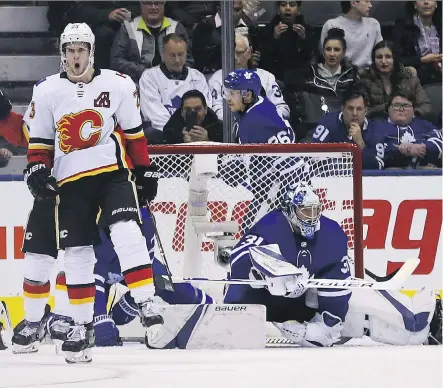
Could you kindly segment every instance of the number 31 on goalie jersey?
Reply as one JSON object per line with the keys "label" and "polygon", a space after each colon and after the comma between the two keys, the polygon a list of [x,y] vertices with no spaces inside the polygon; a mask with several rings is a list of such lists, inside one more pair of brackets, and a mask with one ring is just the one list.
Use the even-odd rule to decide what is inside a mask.
{"label": "number 31 on goalie jersey", "polygon": [[294,143],[295,141],[295,135],[293,130],[288,120],[282,120],[286,126],[286,129],[284,130],[279,131],[276,135],[272,136],[268,139],[268,144],[287,144]]}

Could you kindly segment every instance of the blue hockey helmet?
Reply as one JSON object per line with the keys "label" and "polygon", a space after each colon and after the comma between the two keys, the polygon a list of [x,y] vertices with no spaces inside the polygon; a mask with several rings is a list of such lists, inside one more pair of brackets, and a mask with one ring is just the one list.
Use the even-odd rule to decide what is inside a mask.
{"label": "blue hockey helmet", "polygon": [[[260,79],[258,75],[254,70],[244,69],[236,69],[231,72],[225,77],[224,81],[224,85],[225,89],[238,90],[243,92],[251,91],[255,97],[259,96],[262,87]],[[242,96],[245,96],[245,93],[242,93]]]}
{"label": "blue hockey helmet", "polygon": [[295,184],[290,185],[284,199],[283,206],[283,211],[291,223],[301,235],[308,239],[313,239],[318,226],[318,222],[321,215],[321,205],[320,200],[313,187],[306,182],[302,181]]}

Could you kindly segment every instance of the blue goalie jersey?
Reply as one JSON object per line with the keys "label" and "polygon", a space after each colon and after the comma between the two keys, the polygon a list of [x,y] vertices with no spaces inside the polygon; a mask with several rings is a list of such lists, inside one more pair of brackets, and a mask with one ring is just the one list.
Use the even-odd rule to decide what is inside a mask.
{"label": "blue goalie jersey", "polygon": [[[249,248],[260,245],[278,244],[282,255],[289,262],[302,270],[306,278],[318,278],[347,279],[351,276],[347,252],[347,236],[336,222],[324,216],[320,217],[318,228],[314,239],[309,240],[295,233],[290,223],[281,210],[275,210],[263,216],[241,239],[231,252],[231,278],[238,279],[248,279],[252,264],[249,253]],[[318,289],[318,309],[319,313],[326,311],[344,320],[348,310],[348,302],[351,295],[351,290],[323,289]],[[250,285],[230,285],[225,296],[225,303],[241,303],[244,296],[250,289]],[[298,298],[306,298],[306,293],[302,293]]]}
{"label": "blue goalie jersey", "polygon": [[280,117],[274,104],[264,97],[258,97],[258,101],[243,113],[234,113],[235,123],[234,129],[239,143],[244,144],[262,143],[277,144],[286,144],[295,142],[295,135],[293,130],[288,122]]}

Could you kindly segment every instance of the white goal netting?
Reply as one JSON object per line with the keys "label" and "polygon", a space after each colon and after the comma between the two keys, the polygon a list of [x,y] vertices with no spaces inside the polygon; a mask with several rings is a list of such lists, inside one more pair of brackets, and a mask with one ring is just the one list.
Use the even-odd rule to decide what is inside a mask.
{"label": "white goal netting", "polygon": [[[272,145],[263,144],[252,146],[229,145],[165,146],[150,147],[151,158],[158,166],[162,176],[159,182],[158,194],[151,208],[155,215],[161,239],[172,273],[176,276],[221,278],[226,276],[226,269],[216,264],[214,258],[214,249],[218,245],[226,246],[234,242],[263,215],[279,206],[289,184],[301,180],[307,180],[313,185],[321,199],[323,213],[339,223],[348,236],[349,255],[357,262],[357,275],[360,270],[361,246],[355,238],[361,239],[361,190],[361,173],[358,149],[348,144],[318,145],[310,144]],[[219,290],[211,290],[217,295]]]}

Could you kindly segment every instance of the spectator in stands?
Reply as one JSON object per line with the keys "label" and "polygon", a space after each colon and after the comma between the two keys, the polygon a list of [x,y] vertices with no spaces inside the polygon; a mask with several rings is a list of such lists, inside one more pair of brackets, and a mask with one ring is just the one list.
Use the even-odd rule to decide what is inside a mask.
{"label": "spectator in stands", "polygon": [[358,78],[358,69],[346,57],[347,43],[345,39],[345,32],[341,29],[331,28],[323,41],[321,58],[307,66],[301,74],[299,70],[293,70],[287,78],[285,85],[285,96],[291,108],[291,121],[299,141],[310,139],[312,130],[325,113],[336,111],[340,110],[343,94],[354,86]]}
{"label": "spectator in stands", "polygon": [[73,1],[49,1],[48,4],[47,19],[49,23],[49,30],[55,34],[55,35],[60,36],[67,24],[71,23],[76,22],[76,14],[77,2]]}
{"label": "spectator in stands", "polygon": [[327,20],[322,29],[320,41],[321,46],[328,32],[331,28],[339,28],[344,29],[347,43],[347,48],[346,57],[355,65],[359,68],[363,68],[368,67],[371,63],[371,52],[374,46],[383,39],[379,22],[375,19],[368,16],[372,7],[371,1],[367,0],[359,1],[341,1],[342,10],[344,15],[339,16],[333,19]]}
{"label": "spectator in stands", "polygon": [[[235,66],[237,69],[242,68],[254,69],[260,77],[262,88],[262,95],[267,97],[277,107],[277,111],[281,117],[285,119],[289,118],[290,111],[288,106],[284,100],[280,89],[273,74],[260,68],[255,69],[251,64],[252,50],[247,36],[237,33],[235,36]],[[212,108],[220,120],[223,120],[223,81],[222,70],[220,69],[215,72],[209,81],[209,85],[212,97]]]}
{"label": "spectator in stands", "polygon": [[5,167],[8,165],[10,160],[12,156],[13,155],[11,151],[6,148],[0,148],[0,168]]}
{"label": "spectator in stands", "polygon": [[[175,33],[180,34],[187,38],[186,30],[181,23],[164,16],[165,1],[141,1],[141,16],[134,18],[131,22],[125,21],[115,37],[111,51],[111,68],[120,72],[130,75],[133,80],[137,84],[144,70],[161,64],[162,60],[160,55],[163,51],[162,41],[163,37],[171,33]],[[188,51],[187,65],[191,65],[192,59]]]}
{"label": "spectator in stands", "polygon": [[191,36],[191,32],[197,25],[201,21],[207,17],[215,15],[217,11],[216,8],[218,1],[170,1],[167,5],[167,14],[173,18],[181,22],[185,26],[188,31],[188,35]]}
{"label": "spectator in stands", "polygon": [[5,167],[9,162],[12,155],[26,155],[28,142],[26,136],[22,123],[22,115],[12,112],[12,106],[9,100],[0,89],[0,167]]}
{"label": "spectator in stands", "polygon": [[442,130],[440,124],[439,129],[435,129],[429,134],[425,144],[427,152],[426,153],[426,158],[423,164],[426,168],[442,168],[442,159],[443,139]]}
{"label": "spectator in stands", "polygon": [[163,130],[163,139],[166,144],[185,143],[200,141],[206,141],[223,142],[223,123],[218,119],[216,114],[207,106],[205,97],[199,90],[191,90],[182,95],[181,105],[180,109],[177,109],[166,124]]}
{"label": "spectator in stands", "polygon": [[[217,5],[215,14],[207,17],[200,21],[194,28],[192,38],[192,50],[195,61],[195,68],[203,73],[209,79],[213,73],[222,67],[222,50],[221,46],[222,38],[222,30],[221,32],[222,21],[220,13],[220,6]],[[234,27],[244,34],[247,30],[252,38],[256,38],[257,34],[257,30],[254,24],[248,16],[243,11],[242,1],[234,1]]]}
{"label": "spectator in stands", "polygon": [[75,21],[88,23],[95,35],[95,54],[94,56],[95,66],[99,68],[110,68],[110,50],[117,31],[123,23],[140,14],[140,6],[139,2],[123,2],[95,1],[91,2],[83,1],[77,4]]}
{"label": "spectator in stands", "polygon": [[392,42],[386,41],[381,41],[372,49],[372,63],[371,67],[360,72],[361,82],[364,87],[368,100],[368,117],[373,118],[383,118],[387,116],[389,96],[394,92],[401,90],[415,102],[415,114],[422,117],[426,117],[431,111],[431,104],[417,77],[411,73],[410,68],[405,68],[400,62],[397,57],[397,52]]}
{"label": "spectator in stands", "polygon": [[150,128],[144,131],[151,137],[151,142],[158,137],[161,142],[161,132],[173,113],[181,106],[181,98],[186,91],[197,89],[205,96],[208,108],[212,106],[212,100],[206,80],[203,74],[196,70],[185,65],[187,54],[187,41],[184,36],[173,33],[166,35],[163,39],[163,64],[144,70],[139,82],[141,110],[144,119],[150,121]]}
{"label": "spectator in stands", "polygon": [[[439,150],[441,154],[441,140],[435,132],[435,126],[430,122],[414,117],[414,102],[408,95],[400,91],[396,91],[390,95],[388,105],[388,111],[389,115],[388,119],[375,121],[374,130],[375,136],[380,142],[385,144],[385,168],[415,168],[420,165],[426,165],[429,163],[438,164]],[[435,147],[435,143],[439,145],[439,149]]]}
{"label": "spectator in stands", "polygon": [[397,20],[393,32],[393,39],[397,48],[400,50],[400,60],[406,66],[411,66],[415,67],[422,85],[442,82],[442,68],[441,64],[442,60],[442,12],[438,8],[436,1],[405,1],[407,19]]}
{"label": "spectator in stands", "polygon": [[261,67],[273,74],[280,82],[285,82],[285,73],[290,70],[303,68],[310,60],[315,49],[315,44],[312,39],[312,30],[310,26],[306,24],[303,16],[300,12],[302,1],[277,1],[277,14],[264,31],[260,39],[261,45],[260,51],[261,55],[260,63]]}
{"label": "spectator in stands", "polygon": [[343,142],[356,144],[362,151],[364,169],[384,169],[384,150],[383,143],[377,143],[377,138],[374,134],[374,130],[373,123],[366,118],[367,104],[363,92],[358,88],[354,88],[343,94],[343,104],[341,112],[328,113],[319,121],[312,138],[312,143],[339,143]]}

